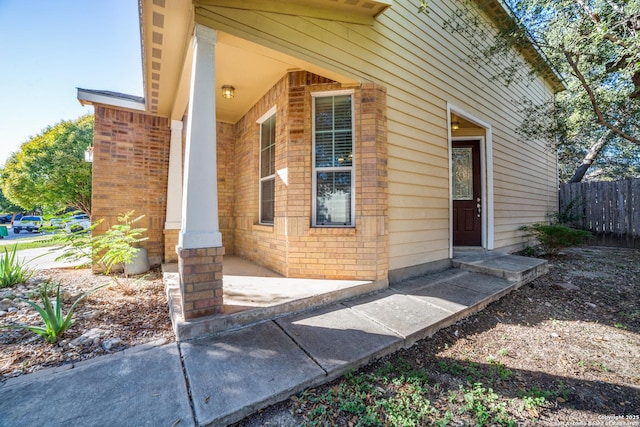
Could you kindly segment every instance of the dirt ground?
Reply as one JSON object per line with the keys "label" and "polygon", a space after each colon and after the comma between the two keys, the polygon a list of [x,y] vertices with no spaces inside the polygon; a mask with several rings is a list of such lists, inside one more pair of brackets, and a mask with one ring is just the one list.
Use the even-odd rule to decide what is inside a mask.
{"label": "dirt ground", "polygon": [[[426,372],[430,386],[427,396],[433,407],[453,414],[447,425],[475,425],[461,409],[455,391],[476,381],[487,383],[518,425],[609,425],[640,426],[640,250],[586,247],[566,250],[550,258],[550,272],[489,306],[481,312],[440,331],[433,336],[364,367],[360,372],[372,373],[391,362],[409,364]],[[150,341],[175,339],[172,332],[160,273],[156,271],[148,275],[105,288],[90,295],[76,310],[76,323],[57,344],[48,344],[31,332],[0,328],[0,381],[44,368],[90,358]],[[41,271],[25,285],[10,289],[0,289],[0,325],[23,323],[38,324],[38,315],[20,299],[37,294],[37,288],[43,281],[62,282],[67,309],[76,296],[97,285],[110,282],[111,278],[92,275],[88,269]],[[318,408],[300,396],[294,397],[241,421],[238,426],[295,426],[310,423],[310,412]],[[533,407],[523,407],[522,392],[536,390],[546,397],[545,404]],[[358,425],[359,420],[328,412],[321,425]],[[343,378],[306,393],[320,395],[340,384]]]}
{"label": "dirt ground", "polygon": [[[598,247],[570,248],[553,257],[548,257],[550,272],[489,306],[481,312],[438,332],[434,336],[368,365],[358,372],[373,375],[389,362],[407,361],[414,368],[424,368],[429,378],[428,400],[442,415],[449,411],[453,416],[445,425],[476,425],[462,409],[463,403],[458,389],[480,380],[498,396],[496,402],[503,404],[510,418],[519,425],[576,426],[640,426],[640,250]],[[317,402],[330,391],[346,385],[343,378],[266,409],[240,422],[238,426],[274,426],[312,424],[311,411],[319,412]],[[333,413],[326,407],[321,409],[326,413],[319,425],[357,425],[360,420]],[[545,404],[525,406],[521,397],[526,391],[531,396],[546,396]],[[439,422],[434,417],[423,425]]]}

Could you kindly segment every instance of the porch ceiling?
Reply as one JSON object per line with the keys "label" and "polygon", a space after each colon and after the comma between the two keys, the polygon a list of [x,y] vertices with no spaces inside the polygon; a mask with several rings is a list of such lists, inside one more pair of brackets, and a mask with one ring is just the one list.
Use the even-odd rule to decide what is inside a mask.
{"label": "porch ceiling", "polygon": [[[200,22],[190,2],[182,0],[141,0],[141,27],[146,104],[148,112],[180,121],[187,110],[193,50],[191,41],[195,22]],[[289,70],[304,69],[345,84],[358,84],[356,80],[331,72],[307,62],[226,33],[219,31],[216,46],[216,92],[217,120],[235,123]],[[222,98],[221,90],[222,85],[232,85],[235,89],[234,99]],[[306,3],[322,3],[328,0],[312,0]],[[206,1],[197,3],[199,7],[204,4],[221,2]],[[272,3],[266,1],[263,6]]]}

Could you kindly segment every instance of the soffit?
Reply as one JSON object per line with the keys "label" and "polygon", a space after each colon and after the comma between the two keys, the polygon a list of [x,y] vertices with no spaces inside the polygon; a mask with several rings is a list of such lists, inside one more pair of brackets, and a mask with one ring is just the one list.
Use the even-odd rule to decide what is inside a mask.
{"label": "soffit", "polygon": [[[358,84],[356,80],[346,77],[290,56],[226,33],[218,32],[218,41],[216,45],[216,110],[217,120],[232,123],[237,122],[259,99],[288,72],[296,70],[305,70],[339,82],[345,85]],[[221,94],[222,85],[232,85],[235,89],[235,96],[231,99],[224,99]]]}
{"label": "soffit", "polygon": [[[196,18],[189,2],[182,0],[141,0],[141,25],[146,105],[149,112],[176,120],[181,120],[186,111],[188,102],[193,50],[192,36]],[[215,46],[216,58],[215,70],[216,86],[216,120],[232,123],[236,122],[276,83],[289,71],[303,69],[342,83],[346,85],[359,83],[356,80],[331,72],[307,62],[218,30],[217,42]],[[227,100],[220,95],[222,85],[232,85],[235,89],[235,97]]]}
{"label": "soffit", "polygon": [[183,63],[188,53],[194,20],[192,7],[190,1],[180,0],[140,0],[140,14],[145,98],[148,112],[168,117],[172,109],[183,70]]}

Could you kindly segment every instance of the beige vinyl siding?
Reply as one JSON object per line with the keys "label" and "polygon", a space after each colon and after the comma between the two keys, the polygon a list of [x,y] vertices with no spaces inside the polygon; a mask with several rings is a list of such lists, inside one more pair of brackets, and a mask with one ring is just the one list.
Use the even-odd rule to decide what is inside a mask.
{"label": "beige vinyl siding", "polygon": [[429,15],[417,14],[417,1],[397,0],[370,26],[277,14],[209,6],[196,8],[197,20],[206,25],[279,51],[357,80],[374,82],[387,87],[389,230],[389,269],[393,270],[448,258],[450,241],[449,158],[447,132],[447,102],[492,125],[495,238],[496,249],[523,242],[518,227],[527,222],[544,220],[547,212],[555,207],[555,157],[545,151],[542,143],[520,142],[514,130],[520,121],[513,101],[526,95],[535,100],[552,99],[552,93],[542,80],[520,82],[508,87],[491,79],[491,70],[469,68],[461,59],[467,56],[465,41],[457,34],[451,34],[442,28],[442,23],[459,5],[452,1],[431,1]]}

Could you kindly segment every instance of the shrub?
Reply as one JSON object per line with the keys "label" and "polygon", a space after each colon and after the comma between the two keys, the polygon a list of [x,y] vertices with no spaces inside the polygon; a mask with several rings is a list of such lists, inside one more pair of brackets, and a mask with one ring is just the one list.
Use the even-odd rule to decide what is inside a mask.
{"label": "shrub", "polygon": [[[110,274],[113,269],[132,261],[139,249],[133,245],[149,238],[141,237],[147,228],[133,228],[134,224],[142,219],[144,215],[131,219],[134,213],[133,210],[118,217],[119,223],[113,225],[105,233],[92,236],[86,232],[62,233],[60,238],[64,243],[64,253],[55,260],[67,259],[74,260],[89,257],[95,259],[97,263],[103,266],[106,274]],[[101,219],[90,226],[92,232],[103,220]]]}
{"label": "shrub", "polygon": [[0,288],[11,286],[16,284],[23,283],[30,278],[33,273],[32,269],[26,267],[26,262],[19,260],[16,254],[17,252],[17,245],[13,245],[12,249],[9,252],[5,246],[4,251],[4,256],[0,260]]}
{"label": "shrub", "polygon": [[132,245],[148,239],[148,237],[141,237],[147,228],[132,228],[134,224],[142,219],[144,215],[131,219],[134,212],[133,210],[125,214],[118,217],[119,223],[114,225],[103,234],[92,237],[93,255],[100,255],[98,262],[106,267],[106,273],[109,274],[113,267],[131,263],[139,249]]}
{"label": "shrub", "polygon": [[520,230],[527,232],[526,236],[535,238],[546,253],[553,254],[565,247],[569,247],[584,244],[591,237],[591,233],[587,231],[575,229],[561,224],[553,224],[538,223],[520,227]]}

